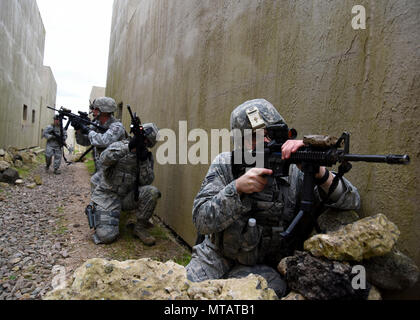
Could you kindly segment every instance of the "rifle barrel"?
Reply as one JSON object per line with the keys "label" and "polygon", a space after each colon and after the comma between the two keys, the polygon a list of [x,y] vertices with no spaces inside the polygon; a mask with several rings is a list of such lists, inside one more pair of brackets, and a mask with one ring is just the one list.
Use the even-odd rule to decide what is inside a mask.
{"label": "rifle barrel", "polygon": [[382,163],[393,164],[406,165],[410,163],[410,157],[407,155],[397,155],[393,154],[385,155],[368,155],[350,154],[346,154],[343,156],[344,160],[356,162],[360,161],[367,162]]}

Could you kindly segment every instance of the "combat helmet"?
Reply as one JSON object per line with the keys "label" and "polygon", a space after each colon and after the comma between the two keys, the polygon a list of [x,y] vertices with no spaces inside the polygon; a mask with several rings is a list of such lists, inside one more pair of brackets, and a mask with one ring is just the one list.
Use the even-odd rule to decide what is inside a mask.
{"label": "combat helmet", "polygon": [[96,109],[96,108],[100,110],[100,112],[107,113],[112,113],[116,112],[117,108],[117,106],[115,100],[109,97],[103,97],[95,99],[91,105],[92,109]]}
{"label": "combat helmet", "polygon": [[149,143],[149,147],[151,148],[155,146],[157,142],[159,130],[156,125],[157,124],[151,123],[146,123],[148,124],[144,124],[143,127],[144,128],[146,137]]}
{"label": "combat helmet", "polygon": [[257,99],[253,100],[247,101],[236,108],[232,111],[230,119],[230,130],[239,129],[243,133],[245,129],[251,129],[254,131],[258,129],[264,128],[270,125],[275,124],[286,124],[283,118],[276,109],[271,103],[264,99]]}

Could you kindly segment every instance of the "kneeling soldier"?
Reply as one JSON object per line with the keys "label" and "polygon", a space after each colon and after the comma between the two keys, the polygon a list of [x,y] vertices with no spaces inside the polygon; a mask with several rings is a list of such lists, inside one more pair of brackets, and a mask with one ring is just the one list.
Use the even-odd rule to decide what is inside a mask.
{"label": "kneeling soldier", "polygon": [[[152,216],[158,200],[161,196],[159,190],[155,187],[150,185],[154,179],[154,175],[153,170],[154,162],[152,154],[148,149],[156,145],[158,130],[155,124],[144,124],[145,133],[144,150],[141,151],[141,157],[139,160],[139,167],[137,167],[136,147],[138,144],[135,136],[129,141],[127,140],[116,142],[110,145],[100,156],[101,170],[96,173],[91,179],[97,182],[92,193],[92,202],[90,206],[94,219],[93,226],[96,231],[93,237],[94,244],[109,243],[114,241],[119,234],[119,220],[121,211],[136,210],[137,221],[134,228],[134,234],[139,237],[142,242],[147,245],[155,245],[155,239],[148,233],[147,228],[150,224],[148,221]],[[138,202],[136,199],[134,188],[138,183]],[[136,179],[137,172],[139,172],[139,177]]]}

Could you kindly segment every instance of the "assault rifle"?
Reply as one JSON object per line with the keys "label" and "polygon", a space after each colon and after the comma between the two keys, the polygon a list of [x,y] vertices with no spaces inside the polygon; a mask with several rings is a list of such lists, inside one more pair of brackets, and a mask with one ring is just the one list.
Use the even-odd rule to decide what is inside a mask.
{"label": "assault rifle", "polygon": [[137,164],[136,173],[136,179],[134,189],[134,200],[137,202],[139,199],[139,190],[138,190],[140,183],[139,177],[140,171],[140,159],[141,161],[143,151],[146,149],[145,138],[145,131],[143,127],[139,118],[135,112],[133,115],[130,105],[126,105],[129,112],[131,119],[130,133],[132,133],[137,144],[136,147],[136,160]]}
{"label": "assault rifle", "polygon": [[[108,130],[104,127],[96,123],[91,121],[88,116],[88,113],[84,112],[78,111],[79,115],[77,115],[71,112],[71,110],[62,107],[58,110],[54,108],[48,106],[49,109],[56,111],[63,120],[66,120],[66,116],[68,118],[69,122],[74,122],[83,124],[89,126],[94,126],[99,132],[104,133]],[[70,126],[68,122],[67,127]]]}
{"label": "assault rifle", "polygon": [[[352,166],[350,162],[362,162],[381,163],[401,165],[409,165],[410,159],[408,155],[397,155],[393,154],[385,155],[370,155],[350,154],[350,134],[345,131],[339,139],[329,136],[316,136],[318,135],[305,136],[303,140],[305,147],[300,148],[297,152],[293,153],[290,158],[286,160],[282,160],[282,154],[281,150],[282,146],[287,140],[296,138],[297,134],[296,130],[288,128],[286,124],[269,125],[267,128],[268,135],[271,141],[265,145],[264,152],[264,167],[273,170],[273,177],[284,177],[289,175],[289,169],[291,164],[300,164],[304,174],[303,185],[303,192],[298,213],[289,226],[281,235],[284,239],[288,239],[293,234],[297,233],[305,240],[310,234],[313,228],[317,226],[316,220],[314,188],[316,184],[315,179],[315,175],[319,172],[320,166],[331,167],[339,163],[338,173],[334,179],[326,199],[333,193],[343,175],[351,170]],[[233,175],[237,176],[245,171],[246,167],[253,167],[254,165],[235,164],[233,160]],[[262,156],[255,151],[251,153],[255,157]]]}
{"label": "assault rifle", "polygon": [[[57,112],[58,112],[60,119],[60,124],[64,120],[68,119],[68,123],[66,125],[66,131],[72,122],[76,123],[80,123],[89,126],[94,126],[100,133],[104,133],[108,130],[106,128],[96,123],[92,122],[88,115],[88,113],[79,111],[78,112],[79,116],[71,112],[72,111],[63,107],[62,108],[58,110],[54,108],[48,106],[47,109],[48,108]],[[93,150],[93,146],[86,150],[86,152],[75,162],[81,162],[84,157],[91,151]],[[66,159],[66,163],[68,163],[69,165],[69,163]]]}

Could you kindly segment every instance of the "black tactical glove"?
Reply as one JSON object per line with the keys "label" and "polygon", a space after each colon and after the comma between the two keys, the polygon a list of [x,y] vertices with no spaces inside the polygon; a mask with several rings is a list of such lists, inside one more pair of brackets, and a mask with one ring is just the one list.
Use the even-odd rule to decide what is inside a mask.
{"label": "black tactical glove", "polygon": [[74,131],[80,130],[81,128],[81,123],[76,119],[72,119],[71,122],[72,127],[76,130]]}
{"label": "black tactical glove", "polygon": [[[135,136],[131,138],[129,144],[129,150],[132,151],[135,149],[138,151],[140,161],[145,161],[149,158],[151,154],[145,146],[143,147],[141,148],[140,145],[141,147],[141,143],[139,143],[139,139],[145,139],[142,137]],[[138,150],[136,149],[140,147],[141,149],[143,150]],[[143,145],[145,144],[144,142]]]}
{"label": "black tactical glove", "polygon": [[89,132],[93,129],[89,128],[91,127],[84,124],[80,123],[79,126],[80,124],[80,129],[82,134],[89,134]]}

